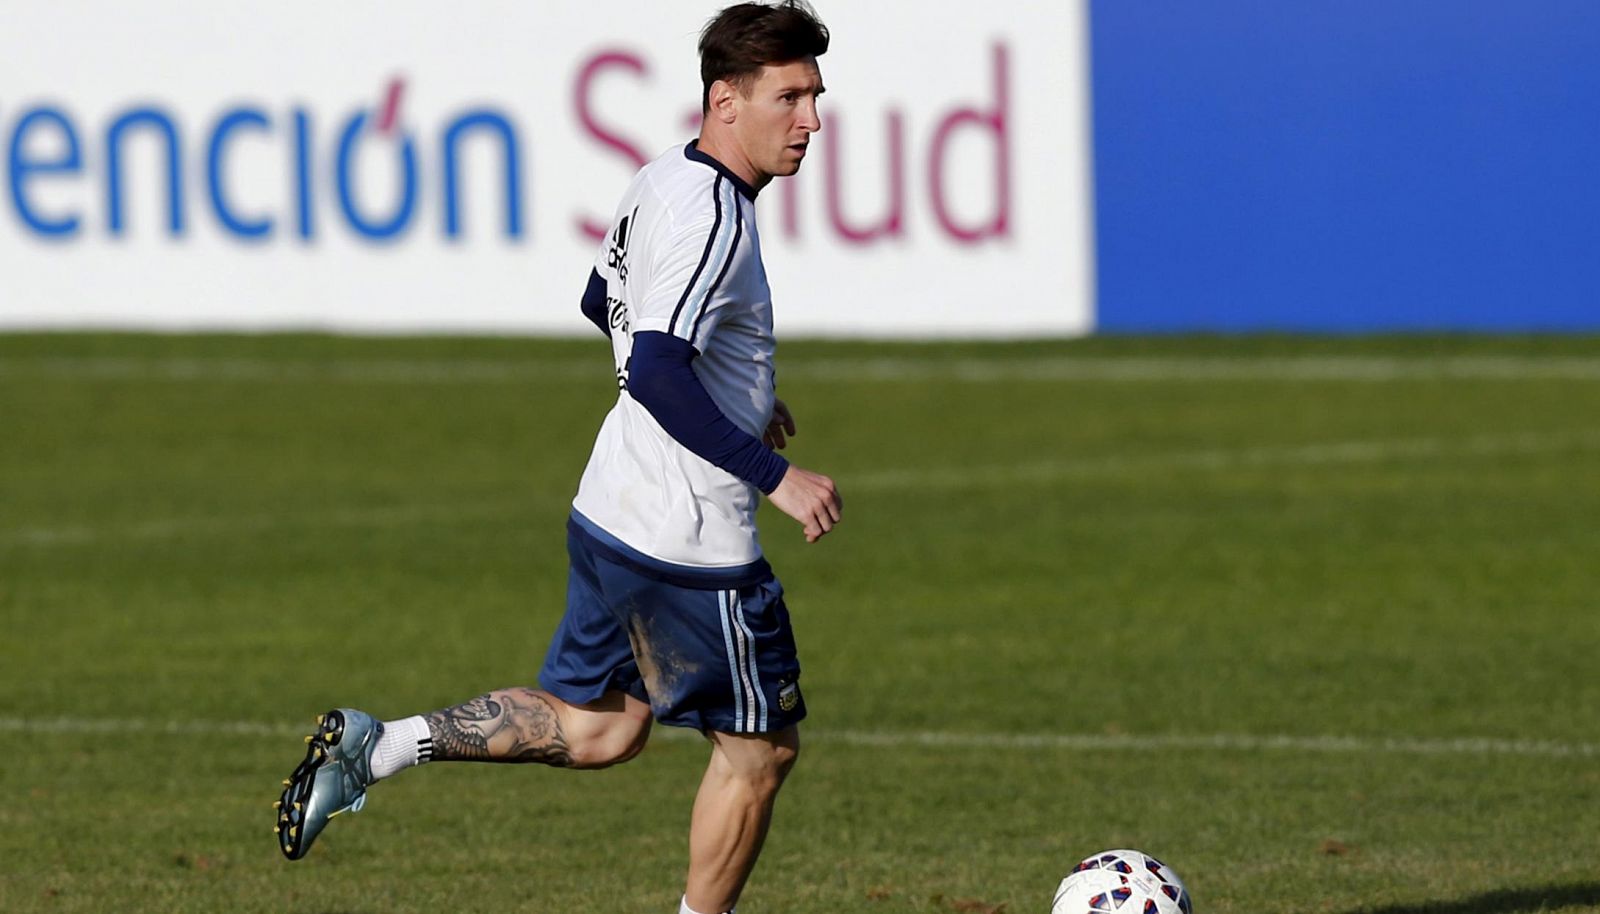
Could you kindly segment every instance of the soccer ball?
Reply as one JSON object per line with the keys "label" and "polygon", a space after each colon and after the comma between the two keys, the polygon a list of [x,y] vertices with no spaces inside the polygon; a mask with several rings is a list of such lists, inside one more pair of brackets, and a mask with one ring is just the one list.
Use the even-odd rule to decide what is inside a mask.
{"label": "soccer ball", "polygon": [[1192,903],[1184,884],[1175,872],[1158,860],[1140,851],[1123,849],[1105,851],[1085,858],[1059,883],[1050,914],[1187,914],[1192,914]]}

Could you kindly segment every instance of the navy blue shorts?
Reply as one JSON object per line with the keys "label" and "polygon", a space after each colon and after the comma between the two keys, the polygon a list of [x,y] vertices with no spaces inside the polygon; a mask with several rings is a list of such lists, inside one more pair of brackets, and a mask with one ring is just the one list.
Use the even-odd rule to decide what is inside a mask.
{"label": "navy blue shorts", "polygon": [[780,582],[770,575],[760,582],[719,589],[698,588],[670,582],[622,560],[569,525],[568,547],[570,562],[567,608],[551,642],[539,678],[541,687],[570,704],[596,702],[606,691],[621,690],[649,703],[656,719],[668,725],[730,733],[771,733],[799,722],[807,714],[798,681],[801,670]]}

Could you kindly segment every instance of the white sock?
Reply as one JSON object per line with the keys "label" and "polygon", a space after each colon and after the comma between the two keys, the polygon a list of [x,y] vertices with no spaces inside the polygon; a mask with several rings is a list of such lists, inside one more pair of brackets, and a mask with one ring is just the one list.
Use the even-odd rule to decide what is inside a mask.
{"label": "white sock", "polygon": [[424,718],[420,715],[383,723],[384,731],[378,742],[371,759],[371,771],[375,779],[383,779],[415,765],[420,765],[432,759],[432,735]]}
{"label": "white sock", "polygon": [[[679,914],[699,914],[687,904],[686,894],[681,901]],[[725,914],[735,914],[735,909],[731,909]]]}

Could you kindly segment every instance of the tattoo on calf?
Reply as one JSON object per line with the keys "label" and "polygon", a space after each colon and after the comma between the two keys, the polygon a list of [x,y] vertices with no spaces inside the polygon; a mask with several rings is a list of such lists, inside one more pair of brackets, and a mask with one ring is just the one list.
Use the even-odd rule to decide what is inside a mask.
{"label": "tattoo on calf", "polygon": [[558,767],[569,767],[572,763],[570,750],[555,709],[542,694],[527,688],[514,688],[491,692],[459,705],[425,715],[433,742],[435,760],[468,760],[498,762],[536,762]]}

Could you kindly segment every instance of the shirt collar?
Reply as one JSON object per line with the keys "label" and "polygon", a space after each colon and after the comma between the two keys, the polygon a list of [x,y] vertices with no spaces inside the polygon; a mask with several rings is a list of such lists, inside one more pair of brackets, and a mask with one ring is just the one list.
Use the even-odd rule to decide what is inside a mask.
{"label": "shirt collar", "polygon": [[758,191],[747,182],[734,173],[724,164],[710,155],[701,151],[698,147],[698,139],[690,141],[684,148],[684,155],[688,159],[708,165],[730,181],[739,192],[749,200],[754,201],[757,195]]}

